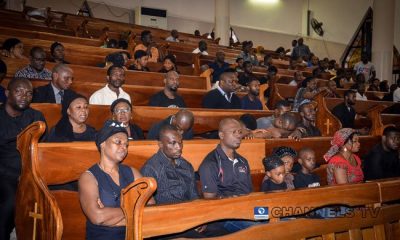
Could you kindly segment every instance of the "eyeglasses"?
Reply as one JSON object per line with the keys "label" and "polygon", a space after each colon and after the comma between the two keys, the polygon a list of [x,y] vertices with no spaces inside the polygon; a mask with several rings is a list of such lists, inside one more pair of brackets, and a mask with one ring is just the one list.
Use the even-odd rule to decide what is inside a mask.
{"label": "eyeglasses", "polygon": [[125,114],[131,111],[130,109],[117,109],[113,112],[116,114],[118,114],[125,113]]}

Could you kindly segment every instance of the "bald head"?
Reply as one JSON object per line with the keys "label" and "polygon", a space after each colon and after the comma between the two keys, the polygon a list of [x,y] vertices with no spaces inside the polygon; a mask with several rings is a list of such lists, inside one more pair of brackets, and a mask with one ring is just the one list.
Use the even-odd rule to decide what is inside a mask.
{"label": "bald head", "polygon": [[226,131],[226,130],[231,128],[232,125],[240,125],[240,122],[237,120],[233,118],[226,118],[222,120],[221,120],[219,124],[219,131],[222,132]]}
{"label": "bald head", "polygon": [[220,139],[220,143],[223,147],[228,149],[235,150],[240,146],[243,135],[243,128],[241,124],[238,120],[231,118],[228,118],[221,120],[219,126],[219,132],[218,134]]}
{"label": "bald head", "polygon": [[172,125],[173,125],[178,129],[179,133],[183,135],[183,134],[192,128],[194,121],[194,117],[192,112],[184,109],[182,109],[175,114],[172,121]]}

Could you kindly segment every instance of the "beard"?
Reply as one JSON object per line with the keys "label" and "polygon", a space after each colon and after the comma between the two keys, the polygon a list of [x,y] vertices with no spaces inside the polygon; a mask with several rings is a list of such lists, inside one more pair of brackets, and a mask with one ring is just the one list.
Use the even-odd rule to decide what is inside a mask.
{"label": "beard", "polygon": [[178,88],[177,86],[172,86],[174,87],[169,87],[169,90],[173,92],[177,92]]}

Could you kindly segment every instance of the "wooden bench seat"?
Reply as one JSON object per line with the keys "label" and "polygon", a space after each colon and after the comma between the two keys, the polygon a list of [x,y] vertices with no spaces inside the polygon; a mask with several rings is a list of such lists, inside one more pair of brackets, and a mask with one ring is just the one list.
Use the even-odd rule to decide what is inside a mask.
{"label": "wooden bench seat", "polygon": [[[345,204],[349,206],[371,206],[399,199],[399,195],[396,190],[400,187],[400,179],[362,184],[335,186],[275,193],[253,193],[246,196],[216,200],[199,200],[177,204],[144,207],[145,202],[156,188],[154,180],[146,178],[137,181],[124,190],[122,207],[127,216],[128,226],[128,234],[126,239],[138,239],[178,232],[212,221],[227,218],[254,219],[254,207],[268,207],[270,223],[256,226],[234,234],[221,237],[221,239],[241,239],[245,234],[252,239],[264,239],[268,231],[268,239],[288,239],[293,237],[280,237],[275,228],[281,229],[282,224],[287,224],[291,231],[283,236],[310,237],[348,231],[366,231],[366,235],[373,231],[385,234],[381,224],[395,222],[391,229],[398,227],[400,212],[398,205],[387,205],[374,219],[368,215],[361,223],[357,215],[350,219],[342,218],[326,220],[297,219],[280,222],[278,218],[305,213],[312,208],[333,204]],[[33,218],[28,217],[36,202],[38,212],[42,217],[36,227],[36,236],[41,239],[82,239],[85,233],[85,218],[81,211],[77,193],[66,191],[49,191],[46,185],[64,183],[78,178],[80,174],[96,162],[99,155],[94,143],[36,143],[44,130],[44,123],[35,123],[30,126],[19,136],[18,145],[23,161],[23,170],[17,196],[17,237],[23,239],[31,238],[33,230]],[[248,140],[243,142],[238,152],[248,159],[252,172],[262,171],[261,159],[265,156],[263,146],[268,147],[269,143],[262,140]],[[144,161],[156,152],[158,147],[155,141],[140,141],[131,143],[125,164],[140,168]],[[214,148],[218,141],[184,141],[183,156],[190,161],[196,170],[206,154]],[[313,224],[317,228],[303,229],[295,229],[293,225],[297,225],[302,223]],[[388,237],[396,237],[398,233],[387,231]],[[272,211],[272,209],[290,209],[285,211]],[[374,225],[373,230],[363,230]],[[329,222],[329,227],[322,226]],[[356,219],[354,224],[349,222]]]}
{"label": "wooden bench seat", "polygon": [[[148,72],[144,72],[134,71],[129,70],[125,72],[125,84],[164,87],[164,78],[165,74],[161,73]],[[91,82],[104,83],[106,82],[107,70],[102,68],[85,66],[76,65],[70,64],[69,66],[73,69],[74,73],[74,83],[81,82]],[[205,90],[208,89],[209,85],[207,82],[205,77],[182,75],[180,75],[180,87],[185,88],[197,89],[201,89]],[[22,68],[26,66],[30,62],[14,59],[8,58],[4,58],[4,61],[7,65],[8,70],[6,77],[8,78],[12,78],[17,70]],[[50,70],[56,65],[50,62],[46,62],[46,67]],[[4,87],[7,83],[7,79],[5,79],[2,84]]]}
{"label": "wooden bench seat", "polygon": [[[194,125],[193,129],[195,134],[200,134],[216,130],[218,129],[219,123],[222,119],[230,117],[238,119],[244,114],[250,114],[257,118],[261,117],[270,116],[274,113],[271,111],[262,111],[240,110],[227,110],[203,109],[189,108],[188,110],[192,111],[194,115]],[[154,123],[158,122],[177,112],[180,109],[175,109],[158,107],[134,106],[132,113],[132,122],[141,127],[144,132],[148,131]],[[111,118],[110,106],[93,105],[89,105],[89,113],[88,124],[97,129],[101,128],[106,120]],[[61,117],[61,108],[59,104],[44,104],[41,103],[37,104],[31,104],[31,107],[43,113],[45,117],[48,128],[53,127],[58,122]]]}

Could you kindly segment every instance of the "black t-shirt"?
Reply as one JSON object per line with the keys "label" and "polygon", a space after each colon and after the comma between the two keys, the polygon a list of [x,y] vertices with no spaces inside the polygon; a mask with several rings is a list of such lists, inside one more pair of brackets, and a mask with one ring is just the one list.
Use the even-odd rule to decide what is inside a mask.
{"label": "black t-shirt", "polygon": [[5,109],[4,105],[0,107],[0,176],[7,176],[11,178],[18,178],[20,174],[21,168],[21,160],[20,155],[16,147],[17,135],[23,131],[27,126],[36,121],[41,121],[45,122],[45,119],[42,113],[36,110],[29,108],[23,111],[20,116],[14,117],[9,116]]}
{"label": "black t-shirt", "polygon": [[371,180],[385,178],[400,177],[400,163],[399,154],[395,151],[385,151],[381,143],[378,143],[363,159],[363,169],[364,175],[366,180]]}
{"label": "black t-shirt", "polygon": [[250,168],[246,159],[235,152],[235,160],[230,160],[218,144],[217,148],[208,154],[201,164],[198,170],[202,187],[202,192],[212,193],[216,193],[218,197],[228,197],[236,195],[242,195],[252,193],[252,182],[250,172]]}
{"label": "black t-shirt", "polygon": [[340,120],[342,124],[342,128],[354,128],[355,125],[354,125],[356,113],[353,107],[348,108],[345,104],[346,103],[341,103],[333,108],[332,113]]}
{"label": "black t-shirt", "polygon": [[320,180],[319,176],[313,173],[309,174],[305,174],[301,171],[298,172],[298,173],[294,175],[294,184],[296,189],[298,188],[315,187],[320,186]]}
{"label": "black t-shirt", "polygon": [[163,90],[157,93],[150,97],[149,106],[165,107],[172,108],[186,108],[186,105],[182,97],[177,94],[175,94],[175,98],[173,99],[168,98],[165,94]]}
{"label": "black t-shirt", "polygon": [[321,136],[321,134],[320,130],[316,127],[312,125],[308,126],[308,127],[306,126],[302,123],[297,126],[303,128],[306,130],[303,134],[302,132],[302,137],[317,137]]}
{"label": "black t-shirt", "polygon": [[263,182],[261,187],[261,191],[265,192],[281,190],[285,190],[287,189],[287,185],[286,182],[282,182],[281,184],[277,184],[273,182],[270,178],[269,178],[264,181]]}

